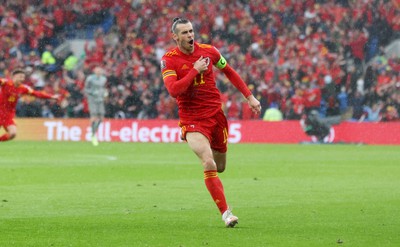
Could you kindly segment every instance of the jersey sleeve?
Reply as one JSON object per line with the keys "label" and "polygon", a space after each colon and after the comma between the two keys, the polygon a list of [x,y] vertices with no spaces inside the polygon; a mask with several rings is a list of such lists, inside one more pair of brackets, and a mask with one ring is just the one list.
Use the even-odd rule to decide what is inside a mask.
{"label": "jersey sleeve", "polygon": [[178,80],[177,74],[172,59],[168,58],[164,56],[161,61],[161,71],[164,83],[170,95],[175,98],[185,92],[189,88],[192,83],[192,82],[198,73],[197,69],[192,68],[187,75],[186,75],[182,78]]}
{"label": "jersey sleeve", "polygon": [[31,87],[23,84],[19,86],[20,90],[20,93],[23,94],[32,94],[34,91]]}
{"label": "jersey sleeve", "polygon": [[252,94],[250,90],[248,89],[247,85],[242,79],[238,73],[230,66],[229,65],[226,60],[214,46],[215,55],[220,57],[219,58],[215,64],[214,62],[214,66],[221,70],[227,77],[236,88],[242,93],[244,97],[248,97]]}
{"label": "jersey sleeve", "polygon": [[52,95],[48,94],[44,92],[37,91],[26,85],[22,85],[21,88],[21,92],[22,94],[26,94],[34,96],[39,98],[48,99],[52,98]]}
{"label": "jersey sleeve", "polygon": [[36,91],[35,90],[31,93],[30,94],[32,95],[39,98],[47,99],[51,99],[53,96],[44,92]]}
{"label": "jersey sleeve", "polygon": [[252,94],[247,85],[240,76],[232,67],[227,64],[222,70],[223,72],[231,82],[243,95],[246,98],[250,96]]}
{"label": "jersey sleeve", "polygon": [[225,58],[224,58],[216,47],[213,47],[213,55],[216,62],[214,62],[214,66],[221,70],[224,69],[227,64],[227,62]]}

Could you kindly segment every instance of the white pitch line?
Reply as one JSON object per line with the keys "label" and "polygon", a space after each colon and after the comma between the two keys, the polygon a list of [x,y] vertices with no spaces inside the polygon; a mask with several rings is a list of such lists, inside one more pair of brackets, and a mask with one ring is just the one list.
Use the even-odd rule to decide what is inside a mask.
{"label": "white pitch line", "polygon": [[109,155],[89,155],[77,154],[79,155],[74,155],[74,157],[81,158],[90,158],[97,159],[95,158],[106,159],[112,161],[118,160],[119,159],[115,156]]}

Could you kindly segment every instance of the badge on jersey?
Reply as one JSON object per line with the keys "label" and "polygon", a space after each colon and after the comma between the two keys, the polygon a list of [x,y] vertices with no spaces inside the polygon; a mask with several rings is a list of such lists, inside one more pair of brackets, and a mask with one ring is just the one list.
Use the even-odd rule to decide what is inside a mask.
{"label": "badge on jersey", "polygon": [[161,60],[161,70],[164,70],[166,67],[166,61],[165,60]]}
{"label": "badge on jersey", "polygon": [[204,58],[206,59],[206,66],[208,66],[210,62],[210,58],[208,57]]}

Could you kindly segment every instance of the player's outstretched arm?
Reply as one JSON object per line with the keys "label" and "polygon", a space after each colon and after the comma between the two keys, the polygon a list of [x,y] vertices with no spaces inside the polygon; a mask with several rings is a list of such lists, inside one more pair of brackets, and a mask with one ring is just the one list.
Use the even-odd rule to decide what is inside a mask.
{"label": "player's outstretched arm", "polygon": [[58,100],[59,100],[61,96],[62,95],[56,94],[55,95],[51,95],[51,98],[49,99]]}
{"label": "player's outstretched arm", "polygon": [[38,98],[49,99],[53,99],[58,100],[60,96],[59,95],[55,95],[47,94],[47,93],[34,90],[29,93],[30,94]]}

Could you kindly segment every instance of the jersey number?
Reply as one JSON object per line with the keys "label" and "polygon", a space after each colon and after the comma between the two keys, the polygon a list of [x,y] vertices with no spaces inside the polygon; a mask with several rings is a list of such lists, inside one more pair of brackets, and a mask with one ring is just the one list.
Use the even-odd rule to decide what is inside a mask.
{"label": "jersey number", "polygon": [[202,74],[196,76],[194,79],[194,86],[199,86],[197,85],[205,84],[204,77],[203,73],[200,73]]}
{"label": "jersey number", "polygon": [[8,99],[9,102],[15,102],[16,101],[16,97],[14,96],[10,96]]}

